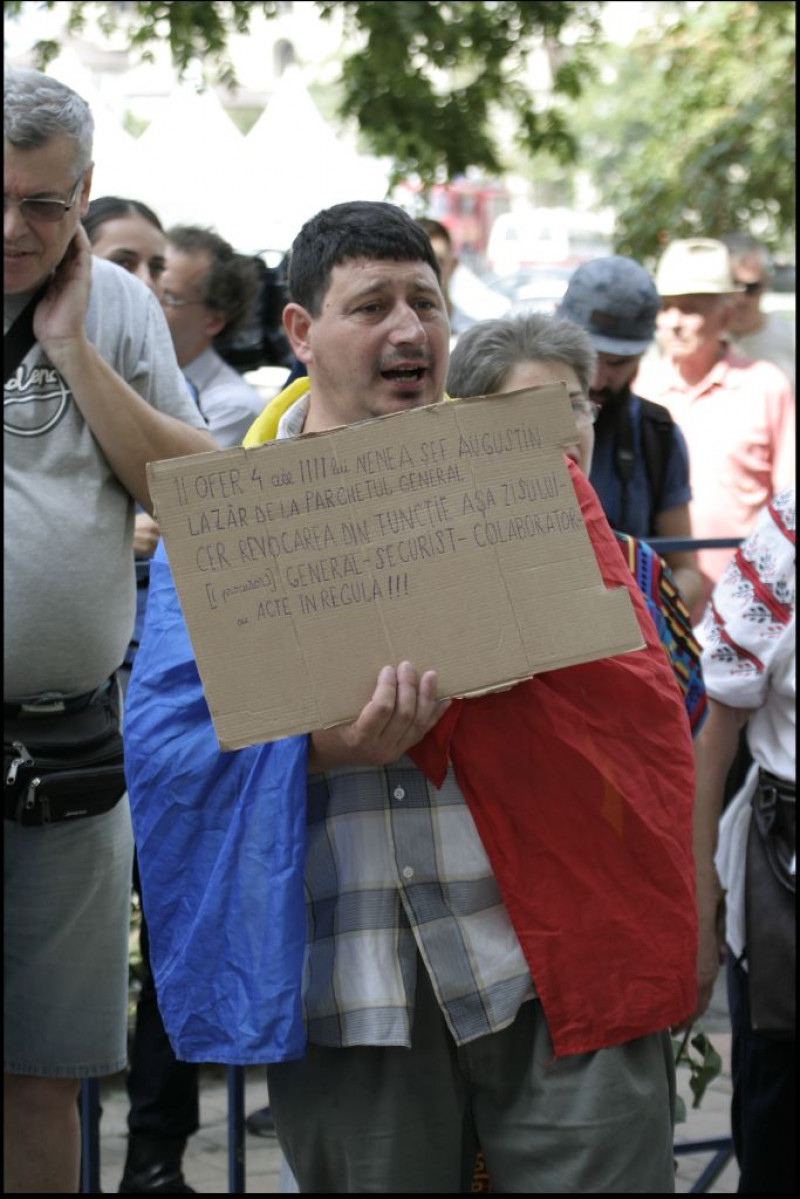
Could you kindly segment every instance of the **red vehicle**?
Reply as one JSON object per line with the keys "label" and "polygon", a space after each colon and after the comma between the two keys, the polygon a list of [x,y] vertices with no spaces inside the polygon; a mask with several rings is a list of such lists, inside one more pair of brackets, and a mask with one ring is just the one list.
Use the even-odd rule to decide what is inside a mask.
{"label": "red vehicle", "polygon": [[475,181],[459,178],[447,184],[434,184],[426,195],[421,184],[405,181],[395,189],[395,201],[416,216],[424,216],[440,221],[449,231],[456,254],[464,260],[469,261],[485,255],[491,229],[496,217],[510,210],[511,195],[501,184],[489,181]]}

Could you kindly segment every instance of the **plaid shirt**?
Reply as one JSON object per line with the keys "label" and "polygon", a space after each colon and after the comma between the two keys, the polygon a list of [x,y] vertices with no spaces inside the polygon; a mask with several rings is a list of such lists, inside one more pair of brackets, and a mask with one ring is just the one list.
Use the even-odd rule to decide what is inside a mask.
{"label": "plaid shirt", "polygon": [[[530,973],[469,810],[451,771],[439,791],[431,785],[408,757],[383,768],[348,766],[308,778],[308,846],[305,874],[308,932],[303,991],[308,1039],[334,1048],[358,1045],[410,1045],[417,966],[420,957],[429,972],[441,1009],[457,1045],[509,1026],[522,1003],[535,995]],[[279,423],[279,438],[301,433],[308,406],[307,395],[290,408]]]}
{"label": "plaid shirt", "polygon": [[303,994],[308,1040],[322,1045],[410,1045],[418,953],[427,968],[446,1021],[458,1045],[511,1024],[521,1003],[534,995],[530,973],[469,810],[451,771],[440,791],[430,784],[407,756],[384,768],[348,766],[308,778],[308,846],[305,873],[308,933]]}

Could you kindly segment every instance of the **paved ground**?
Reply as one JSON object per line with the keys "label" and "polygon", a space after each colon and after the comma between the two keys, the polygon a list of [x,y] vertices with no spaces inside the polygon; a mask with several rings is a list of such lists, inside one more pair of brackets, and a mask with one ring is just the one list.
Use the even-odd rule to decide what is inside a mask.
{"label": "paved ground", "polygon": [[[209,1066],[203,1068],[201,1082],[201,1128],[190,1140],[185,1159],[185,1177],[199,1193],[228,1194],[227,1082],[225,1068]],[[678,1073],[679,1089],[686,1102],[688,1121],[677,1128],[676,1142],[691,1141],[727,1136],[729,1131],[730,1075],[730,1034],[724,988],[720,980],[703,1027],[723,1060],[722,1072],[706,1092],[699,1110],[691,1110],[692,1096],[688,1086],[689,1071],[683,1067]],[[123,1074],[104,1081],[102,1086],[101,1159],[101,1188],[106,1193],[117,1192],[125,1158],[127,1102]],[[276,1139],[246,1135],[245,1152],[246,1193],[278,1193],[281,1158]],[[676,1192],[688,1193],[711,1160],[711,1154],[706,1153],[677,1156]],[[249,1068],[245,1073],[245,1111],[247,1115],[267,1102],[265,1069]],[[736,1193],[738,1171],[734,1162],[730,1162],[709,1189],[709,1193]]]}

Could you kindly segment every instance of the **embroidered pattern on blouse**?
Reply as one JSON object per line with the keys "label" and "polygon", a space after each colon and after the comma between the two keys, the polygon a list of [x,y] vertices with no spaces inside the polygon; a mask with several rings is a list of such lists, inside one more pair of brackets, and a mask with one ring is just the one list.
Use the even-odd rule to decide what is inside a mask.
{"label": "embroidered pattern on blouse", "polygon": [[727,666],[731,675],[751,675],[765,671],[764,662],[770,658],[770,648],[783,634],[792,617],[794,606],[794,562],[795,492],[788,489],[774,499],[753,532],[738,549],[719,583],[703,623],[706,651],[710,662]]}

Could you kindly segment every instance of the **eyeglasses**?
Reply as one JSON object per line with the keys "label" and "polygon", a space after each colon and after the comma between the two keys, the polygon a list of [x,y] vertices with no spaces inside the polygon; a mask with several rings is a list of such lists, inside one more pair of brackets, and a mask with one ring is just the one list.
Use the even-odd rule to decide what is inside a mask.
{"label": "eyeglasses", "polygon": [[575,416],[576,420],[581,419],[585,422],[591,423],[595,423],[598,417],[601,406],[595,402],[587,399],[582,394],[578,393],[569,396],[573,412]]}
{"label": "eyeglasses", "polygon": [[4,214],[9,206],[17,207],[25,220],[36,223],[55,223],[60,221],[75,204],[79,187],[83,178],[83,172],[79,177],[70,193],[68,202],[53,199],[25,198],[18,200],[13,200],[4,195]]}
{"label": "eyeglasses", "polygon": [[737,281],[737,287],[740,289],[739,294],[745,294],[751,296],[760,294],[764,287],[764,283],[760,281],[755,281],[744,283]]}
{"label": "eyeglasses", "polygon": [[160,301],[163,307],[174,309],[178,309],[186,306],[195,305],[205,305],[205,301],[201,300],[188,300],[177,296],[173,293],[169,291],[164,291],[160,297]]}

